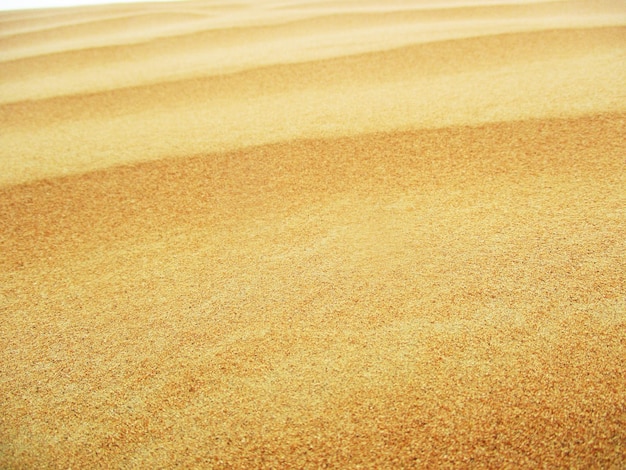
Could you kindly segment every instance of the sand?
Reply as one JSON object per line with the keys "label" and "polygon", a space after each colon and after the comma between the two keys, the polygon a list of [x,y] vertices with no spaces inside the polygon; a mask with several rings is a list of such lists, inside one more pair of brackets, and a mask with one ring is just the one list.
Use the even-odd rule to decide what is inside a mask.
{"label": "sand", "polygon": [[622,468],[626,467],[626,6],[620,1],[409,1],[273,0],[228,2],[210,1],[134,4],[0,13],[0,468]]}

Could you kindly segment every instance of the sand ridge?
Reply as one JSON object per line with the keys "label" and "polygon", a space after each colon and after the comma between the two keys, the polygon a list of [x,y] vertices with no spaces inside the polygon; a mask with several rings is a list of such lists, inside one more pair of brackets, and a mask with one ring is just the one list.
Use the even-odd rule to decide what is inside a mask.
{"label": "sand ridge", "polygon": [[0,136],[0,183],[9,184],[134,162],[226,150],[299,138],[338,136],[387,130],[445,126],[537,117],[556,117],[620,110],[623,104],[623,51],[626,17],[620,2],[559,2],[448,4],[364,4],[350,9],[343,5],[258,2],[234,6],[220,3],[193,2],[66,9],[47,14],[4,13],[4,24],[12,25],[0,37],[0,116],[3,132]]}
{"label": "sand ridge", "polygon": [[538,468],[620,468],[626,464],[626,296],[626,102],[623,96],[626,12],[621,2],[422,2],[263,2],[231,4],[207,1],[1,13],[0,32],[0,466],[8,468]]}

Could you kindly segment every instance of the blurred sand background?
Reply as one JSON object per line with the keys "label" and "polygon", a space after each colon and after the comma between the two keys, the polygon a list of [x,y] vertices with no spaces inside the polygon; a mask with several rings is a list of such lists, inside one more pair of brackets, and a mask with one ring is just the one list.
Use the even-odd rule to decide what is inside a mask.
{"label": "blurred sand background", "polygon": [[231,2],[211,0],[0,12],[0,468],[625,468],[626,454],[626,3],[617,0],[579,1],[270,0]]}

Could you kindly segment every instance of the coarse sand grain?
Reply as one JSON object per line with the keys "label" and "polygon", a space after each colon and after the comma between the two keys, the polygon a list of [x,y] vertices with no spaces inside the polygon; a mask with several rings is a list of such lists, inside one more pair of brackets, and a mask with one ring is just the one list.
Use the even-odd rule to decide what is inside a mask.
{"label": "coarse sand grain", "polygon": [[554,2],[294,1],[237,2],[194,1],[0,13],[0,468],[625,468],[626,457],[626,6],[621,2]]}

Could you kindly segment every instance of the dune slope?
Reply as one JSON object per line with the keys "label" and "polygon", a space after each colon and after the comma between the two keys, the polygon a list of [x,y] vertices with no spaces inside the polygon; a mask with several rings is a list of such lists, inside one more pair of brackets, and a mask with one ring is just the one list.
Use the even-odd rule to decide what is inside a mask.
{"label": "dune slope", "polygon": [[511,2],[271,2],[196,1],[0,13],[0,466],[4,468],[521,468],[620,468],[626,465],[626,144],[626,7],[618,1]]}

